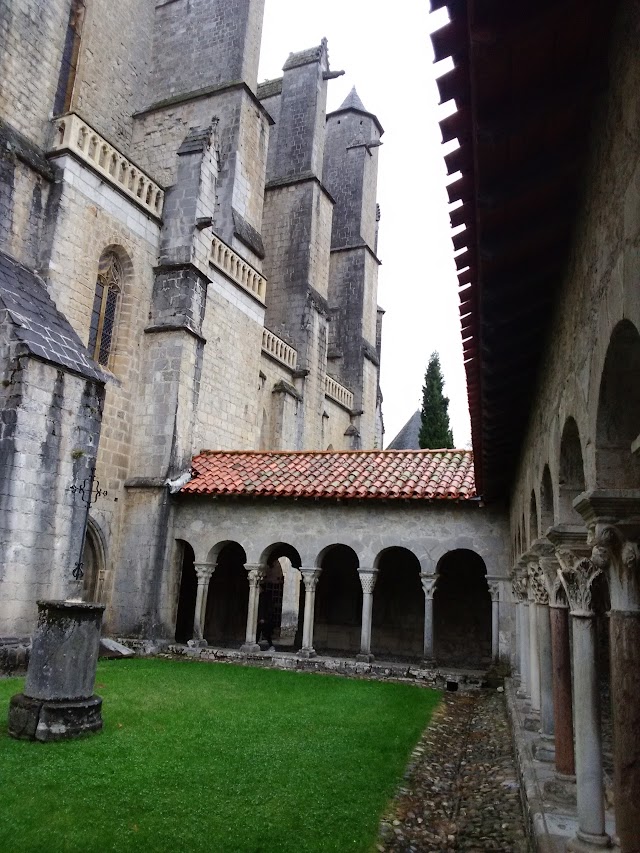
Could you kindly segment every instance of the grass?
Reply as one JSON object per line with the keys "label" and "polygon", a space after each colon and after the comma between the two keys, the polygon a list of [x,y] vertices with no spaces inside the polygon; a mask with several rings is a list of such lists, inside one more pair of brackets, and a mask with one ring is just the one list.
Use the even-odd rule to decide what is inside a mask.
{"label": "grass", "polygon": [[343,853],[370,850],[375,841],[380,815],[399,782],[410,752],[440,698],[437,692],[408,685],[242,667],[161,660],[102,661],[98,667],[97,692],[104,697],[104,732],[74,741],[43,744],[9,739],[6,726],[8,699],[23,687],[20,679],[0,680],[0,850],[21,853],[144,851],[179,853]]}

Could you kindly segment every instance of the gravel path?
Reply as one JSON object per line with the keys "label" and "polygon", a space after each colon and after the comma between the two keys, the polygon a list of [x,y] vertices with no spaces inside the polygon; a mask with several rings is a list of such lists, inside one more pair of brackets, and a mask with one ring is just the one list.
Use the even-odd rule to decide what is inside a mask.
{"label": "gravel path", "polygon": [[530,849],[527,843],[511,740],[503,695],[491,690],[468,694],[446,693],[414,752],[402,786],[381,823],[380,836],[375,849],[381,853],[439,853],[499,851],[503,853],[527,853]]}

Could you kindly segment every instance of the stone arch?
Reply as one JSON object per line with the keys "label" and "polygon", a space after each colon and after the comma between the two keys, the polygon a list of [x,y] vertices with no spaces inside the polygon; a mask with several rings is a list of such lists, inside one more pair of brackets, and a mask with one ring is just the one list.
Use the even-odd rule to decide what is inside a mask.
{"label": "stone arch", "polygon": [[277,542],[265,548],[260,557],[260,563],[268,568],[262,587],[259,609],[259,618],[268,618],[271,622],[274,638],[293,641],[299,626],[300,604],[304,599],[300,569],[302,562],[300,555],[296,548],[285,542]]}
{"label": "stone arch", "polygon": [[343,544],[335,544],[325,547],[318,556],[317,563],[321,569],[316,594],[314,621],[314,644],[316,648],[338,652],[357,653],[360,648],[361,618],[362,610],[362,589],[358,573],[359,561],[357,554],[351,547]]}
{"label": "stone arch", "polygon": [[560,446],[559,475],[559,501],[558,514],[560,523],[584,524],[582,519],[573,506],[573,499],[585,489],[585,476],[581,441],[576,420],[572,417],[568,417],[563,428]]}
{"label": "stone arch", "polygon": [[538,514],[536,497],[534,489],[533,491],[532,489],[529,506],[529,537],[528,541],[529,547],[539,536]]}
{"label": "stone arch", "polygon": [[246,632],[249,592],[249,584],[246,568],[246,552],[238,542],[231,540],[226,540],[216,544],[209,552],[209,562],[215,564],[215,569],[210,579],[206,607],[204,625],[204,638],[212,645],[235,647],[244,641]]}
{"label": "stone arch", "polygon": [[83,553],[83,584],[82,597],[85,602],[98,602],[102,600],[103,594],[103,581],[106,562],[105,558],[106,550],[103,534],[97,522],[90,516],[88,520]]}
{"label": "stone arch", "polygon": [[179,643],[184,643],[193,638],[194,623],[197,588],[197,578],[194,566],[195,560],[194,548],[185,540],[178,539],[177,542],[181,550],[181,567],[175,630],[175,640]]}
{"label": "stone arch", "polygon": [[553,526],[555,517],[554,508],[553,486],[549,466],[545,464],[540,486],[540,532],[543,537],[550,526]]}
{"label": "stone arch", "polygon": [[623,320],[614,327],[609,343],[600,382],[596,428],[596,487],[608,489],[621,489],[637,488],[640,484],[640,458],[630,450],[632,443],[639,437],[640,431],[640,333],[629,320]]}
{"label": "stone arch", "polygon": [[491,662],[491,638],[492,606],[486,577],[487,573],[485,561],[475,552],[467,549],[458,549],[449,552],[442,557],[437,566],[437,579],[434,596],[434,641],[435,657],[439,663],[461,666],[481,666]]}
{"label": "stone arch", "polygon": [[398,546],[393,546],[384,549],[375,557],[374,566],[378,571],[373,596],[372,633],[371,650],[376,656],[399,655],[406,657],[419,657],[423,654],[424,631],[424,595],[421,584],[421,568],[419,560],[413,552],[406,548]]}

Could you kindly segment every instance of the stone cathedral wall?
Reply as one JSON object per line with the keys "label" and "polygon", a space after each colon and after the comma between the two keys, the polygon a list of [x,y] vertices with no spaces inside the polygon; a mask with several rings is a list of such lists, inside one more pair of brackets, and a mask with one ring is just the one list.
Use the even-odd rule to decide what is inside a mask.
{"label": "stone cathedral wall", "polygon": [[586,490],[596,488],[596,423],[601,380],[607,349],[615,326],[626,318],[640,331],[640,136],[640,113],[637,95],[640,85],[640,61],[636,41],[640,28],[640,12],[636,4],[624,4],[615,29],[608,78],[609,93],[604,94],[593,120],[594,138],[582,207],[574,232],[574,242],[563,287],[556,304],[547,347],[511,502],[512,541],[523,526],[523,549],[544,530],[532,530],[529,520],[530,495],[535,492],[540,524],[541,484],[545,463],[550,467],[556,523],[581,520],[577,514],[572,518],[560,514],[560,446],[566,418],[574,418],[580,437]]}

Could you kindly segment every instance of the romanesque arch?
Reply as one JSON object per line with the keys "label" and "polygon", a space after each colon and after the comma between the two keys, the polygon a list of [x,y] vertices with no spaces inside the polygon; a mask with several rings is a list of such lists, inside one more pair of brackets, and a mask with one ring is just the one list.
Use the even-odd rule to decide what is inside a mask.
{"label": "romanesque arch", "polygon": [[90,602],[101,601],[103,596],[103,592],[101,580],[105,569],[105,550],[104,539],[101,531],[94,519],[90,517],[88,521],[83,556],[83,587],[82,596],[84,601]]}
{"label": "romanesque arch", "polygon": [[317,649],[321,649],[356,654],[360,648],[361,619],[362,611],[362,589],[358,573],[359,561],[356,552],[348,546],[341,544],[327,546],[318,556],[317,564],[321,570],[316,592],[314,630],[314,644]]}
{"label": "romanesque arch", "polygon": [[226,541],[217,544],[210,553],[209,562],[216,565],[209,584],[204,624],[204,638],[210,645],[236,646],[243,642],[246,633],[249,591],[249,583],[245,567],[246,555],[241,545],[234,541]]}
{"label": "romanesque arch", "polygon": [[403,547],[390,547],[383,550],[376,558],[374,566],[378,571],[373,596],[373,608],[371,650],[375,656],[399,655],[406,657],[418,657],[422,655],[424,636],[424,594],[422,589],[420,576],[421,568],[418,558],[409,550]]}
{"label": "romanesque arch", "polygon": [[562,434],[560,449],[559,472],[559,521],[563,523],[584,524],[582,519],[573,506],[573,499],[585,489],[585,478],[581,440],[576,421],[570,416],[565,423]]}
{"label": "romanesque arch", "polygon": [[491,601],[486,578],[487,573],[484,561],[476,552],[465,549],[458,549],[449,552],[442,557],[437,566],[437,579],[434,597],[434,642],[435,656],[438,663],[461,666],[482,666],[491,662]]}
{"label": "romanesque arch", "polygon": [[598,488],[613,489],[637,488],[640,484],[640,459],[631,451],[631,445],[640,435],[640,384],[638,380],[640,373],[640,336],[635,326],[625,319],[614,328],[609,344],[600,383],[596,429],[596,484]]}
{"label": "romanesque arch", "polygon": [[259,617],[271,620],[274,638],[284,641],[286,645],[292,645],[299,627],[301,632],[300,611],[304,601],[304,593],[301,589],[302,582],[299,570],[302,564],[299,552],[290,543],[278,542],[267,547],[261,555],[260,564],[266,567],[264,580],[260,598]]}
{"label": "romanesque arch", "polygon": [[181,570],[175,632],[175,640],[179,643],[184,643],[193,638],[197,585],[197,578],[194,566],[195,556],[192,546],[184,540],[178,540],[178,544],[181,550]]}
{"label": "romanesque arch", "polygon": [[554,516],[555,518],[554,507],[553,486],[549,466],[545,464],[540,487],[540,532],[543,537],[549,528],[554,525]]}
{"label": "romanesque arch", "polygon": [[529,508],[529,546],[539,537],[538,529],[538,516],[536,496],[534,491],[532,489]]}

